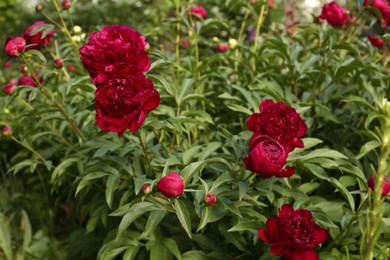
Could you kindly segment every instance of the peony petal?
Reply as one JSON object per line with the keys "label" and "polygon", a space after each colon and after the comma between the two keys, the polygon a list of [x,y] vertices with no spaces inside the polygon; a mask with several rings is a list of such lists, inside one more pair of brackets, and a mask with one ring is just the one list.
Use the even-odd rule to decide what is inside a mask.
{"label": "peony petal", "polygon": [[286,249],[285,252],[286,256],[286,260],[318,260],[319,258],[319,257],[318,253],[313,250],[304,250],[302,251],[298,250]]}
{"label": "peony petal", "polygon": [[148,111],[150,111],[156,108],[160,103],[160,96],[158,91],[154,89],[151,95],[145,100],[145,106],[144,104],[143,110]]}
{"label": "peony petal", "polygon": [[274,105],[275,104],[273,100],[263,100],[260,105],[259,110],[260,108],[260,113],[264,111],[264,110],[270,106]]}
{"label": "peony petal", "polygon": [[286,167],[278,172],[275,176],[276,177],[281,178],[288,177],[292,176],[295,172],[295,169],[293,167],[287,166]]}
{"label": "peony petal", "polygon": [[279,214],[279,219],[286,217],[287,215],[294,212],[294,208],[290,205],[289,204],[285,204],[278,210]]}
{"label": "peony petal", "polygon": [[318,225],[319,229],[314,234],[314,240],[313,244],[316,245],[320,244],[324,242],[328,239],[329,236],[329,232],[325,229],[319,226]]}
{"label": "peony petal", "polygon": [[282,256],[284,253],[284,248],[279,245],[275,244],[276,245],[272,245],[270,249],[270,252],[274,255],[278,256]]}
{"label": "peony petal", "polygon": [[252,131],[256,131],[257,130],[257,126],[260,119],[260,115],[259,113],[255,113],[253,114],[249,117],[247,121],[248,129]]}

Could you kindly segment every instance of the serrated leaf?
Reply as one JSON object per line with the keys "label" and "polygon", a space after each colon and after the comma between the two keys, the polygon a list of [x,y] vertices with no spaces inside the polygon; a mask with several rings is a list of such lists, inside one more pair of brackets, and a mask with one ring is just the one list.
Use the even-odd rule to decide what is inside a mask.
{"label": "serrated leaf", "polygon": [[185,203],[179,200],[180,199],[175,199],[174,203],[176,211],[176,214],[182,226],[190,238],[192,237],[191,232],[191,225],[190,216],[187,209]]}

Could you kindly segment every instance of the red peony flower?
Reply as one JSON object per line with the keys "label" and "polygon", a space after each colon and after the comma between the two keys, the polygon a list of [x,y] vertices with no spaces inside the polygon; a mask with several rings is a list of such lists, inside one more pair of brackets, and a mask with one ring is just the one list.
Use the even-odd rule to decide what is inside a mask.
{"label": "red peony flower", "polygon": [[11,38],[13,37],[9,37],[6,39],[5,46],[5,50],[7,55],[13,57],[19,56],[25,49],[26,45],[26,41],[23,37],[19,37]]}
{"label": "red peony flower", "polygon": [[285,203],[278,211],[280,216],[269,218],[266,223],[266,230],[259,228],[258,233],[260,239],[267,243],[271,244],[270,252],[277,256],[281,256],[286,255],[286,260],[299,260],[297,259],[314,260],[319,259],[318,253],[312,249],[318,245],[326,241],[329,235],[328,231],[314,222],[310,211],[303,209],[294,210],[292,206]]}
{"label": "red peony flower", "polygon": [[[37,87],[37,86],[33,78],[33,77],[30,76],[26,74],[23,74],[18,80],[18,85],[29,86],[33,87]],[[38,80],[42,83],[43,81],[42,77]],[[38,72],[36,70],[35,75],[38,76]]]}
{"label": "red peony flower", "polygon": [[182,194],[184,190],[184,182],[180,175],[176,172],[171,172],[165,176],[161,178],[157,185],[157,189],[161,192],[166,196],[170,198],[175,197],[182,195]]}
{"label": "red peony flower", "polygon": [[17,81],[18,80],[13,79],[4,87],[3,92],[7,95],[12,95],[12,94],[16,87]]}
{"label": "red peony flower", "polygon": [[382,26],[383,28],[387,27],[387,21],[390,21],[390,6],[387,0],[364,0],[363,5],[367,5],[370,1],[370,6],[375,8],[378,9],[382,16]]}
{"label": "red peony flower", "polygon": [[[382,182],[383,187],[382,190],[381,195],[383,196],[387,196],[390,191],[390,179],[386,176],[385,176]],[[375,186],[375,181],[374,176],[371,176],[367,181],[368,187],[372,190],[374,190]]]}
{"label": "red peony flower", "polygon": [[334,1],[330,2],[332,3],[325,4],[322,8],[322,12],[320,16],[317,17],[320,19],[327,20],[329,24],[330,24],[335,27],[338,27],[346,25],[350,22],[351,18],[347,13],[346,9],[345,9]]}
{"label": "red peony flower", "polygon": [[121,77],[136,72],[147,72],[150,67],[150,59],[145,49],[148,44],[145,42],[145,38],[138,32],[130,27],[123,25],[114,25],[110,26],[105,26],[101,31],[92,33],[87,44],[83,45],[80,50],[81,60],[85,68],[89,73],[94,83],[100,83],[111,79],[115,77]]}
{"label": "red peony flower", "polygon": [[260,133],[264,135],[267,135],[276,140],[283,145],[287,153],[291,152],[297,147],[303,148],[305,146],[300,138],[301,137],[306,134],[307,129],[306,125],[294,108],[288,106],[282,102],[275,103],[271,100],[263,100],[260,106],[260,113],[255,113],[250,116],[247,122],[249,130]]}
{"label": "red peony flower", "polygon": [[196,5],[190,9],[190,13],[192,14],[196,14],[204,19],[206,19],[207,15],[207,14],[206,10],[203,7]]}
{"label": "red peony flower", "polygon": [[27,50],[32,49],[38,49],[43,45],[48,45],[52,36],[55,34],[55,30],[53,29],[48,32],[47,35],[42,38],[44,31],[45,30],[41,30],[36,33],[32,34],[31,34],[36,27],[46,24],[45,23],[44,21],[38,21],[33,24],[27,28],[27,29],[22,35],[22,37],[26,40],[27,44],[27,45],[31,45],[26,48]]}
{"label": "red peony flower", "polygon": [[96,121],[100,129],[113,132],[117,132],[120,137],[126,129],[135,132],[140,128],[144,121],[147,113],[154,109],[159,105],[160,99],[159,93],[153,88],[153,82],[145,77],[143,74],[138,72],[130,75],[110,80],[97,85],[96,96]]}
{"label": "red peony flower", "polygon": [[219,52],[224,52],[228,50],[229,49],[229,45],[225,44],[218,44],[217,48]]}
{"label": "red peony flower", "polygon": [[252,137],[249,144],[249,155],[244,157],[244,167],[253,172],[258,173],[261,177],[265,178],[269,178],[274,176],[280,178],[293,176],[294,172],[294,168],[287,166],[286,168],[282,169],[286,161],[288,154],[285,150],[283,146],[277,141],[268,136],[255,133]]}
{"label": "red peony flower", "polygon": [[380,48],[384,46],[385,45],[385,41],[382,39],[378,38],[376,34],[371,34],[367,36],[372,45],[378,48]]}
{"label": "red peony flower", "polygon": [[205,195],[204,198],[205,203],[209,206],[210,206],[214,205],[217,201],[216,196],[214,194],[210,193],[209,193]]}

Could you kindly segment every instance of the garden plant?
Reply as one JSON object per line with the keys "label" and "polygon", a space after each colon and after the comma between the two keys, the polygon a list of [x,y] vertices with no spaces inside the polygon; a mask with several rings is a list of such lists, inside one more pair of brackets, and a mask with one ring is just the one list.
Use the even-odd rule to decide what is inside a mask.
{"label": "garden plant", "polygon": [[[193,1],[189,0],[145,1],[122,4],[128,8],[108,17],[87,20],[82,13],[93,4],[80,0],[48,0],[37,3],[31,24],[20,30],[11,30],[4,38],[0,79],[3,89],[0,99],[0,259],[184,259],[309,259],[388,259],[390,255],[390,94],[389,33],[390,5],[387,0],[325,1],[318,11],[305,18],[294,17],[295,13],[286,11],[288,5],[298,1],[234,0]],[[124,22],[120,19],[122,12],[131,17]]]}

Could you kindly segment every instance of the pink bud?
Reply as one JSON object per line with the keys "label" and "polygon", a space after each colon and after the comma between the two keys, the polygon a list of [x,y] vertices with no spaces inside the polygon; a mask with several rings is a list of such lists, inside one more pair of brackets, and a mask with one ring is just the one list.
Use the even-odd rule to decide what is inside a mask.
{"label": "pink bud", "polygon": [[12,37],[8,37],[6,41],[5,48],[5,50],[8,56],[15,57],[20,55],[24,50],[26,45],[26,41],[25,39],[21,37],[17,37],[13,38]]}
{"label": "pink bud", "polygon": [[11,127],[4,127],[3,126],[2,131],[3,136],[10,136],[12,135],[12,131]]}
{"label": "pink bud", "polygon": [[182,45],[187,48],[189,47],[189,42],[185,40],[183,42],[182,40]]}
{"label": "pink bud", "polygon": [[224,52],[228,50],[229,48],[230,47],[226,44],[218,44],[217,48],[219,52]]}
{"label": "pink bud", "polygon": [[68,65],[66,68],[70,71],[77,71],[77,67],[73,65]]}
{"label": "pink bud", "polygon": [[60,68],[64,67],[63,66],[63,62],[62,59],[58,58],[57,57],[54,61],[54,63],[55,67]]}
{"label": "pink bud", "polygon": [[149,184],[145,184],[144,186],[143,184],[142,190],[145,195],[148,195],[152,193],[152,188]]}
{"label": "pink bud", "polygon": [[194,7],[190,9],[190,13],[192,14],[196,14],[198,15],[204,19],[206,19],[207,15],[207,14],[206,10],[203,7],[196,5]]}
{"label": "pink bud", "polygon": [[10,61],[7,61],[4,65],[5,68],[8,68],[12,65]]}
{"label": "pink bud", "polygon": [[69,0],[63,0],[62,5],[62,9],[64,10],[68,10],[72,5],[71,1]]}
{"label": "pink bud", "polygon": [[27,68],[26,65],[23,64],[19,66],[19,68],[20,72],[25,73],[27,72]]}
{"label": "pink bud", "polygon": [[161,192],[166,196],[170,198],[175,197],[182,195],[182,194],[184,190],[184,182],[180,175],[176,172],[171,172],[165,176],[161,178],[157,185],[157,189]]}
{"label": "pink bud", "polygon": [[[386,196],[390,191],[390,179],[386,176],[385,175],[382,182],[383,186],[381,194],[382,196]],[[374,190],[375,186],[375,181],[374,176],[371,176],[367,181],[368,187],[372,190]]]}
{"label": "pink bud", "polygon": [[204,200],[206,204],[210,206],[215,204],[217,201],[216,196],[213,194],[211,193],[209,193],[205,195]]}
{"label": "pink bud", "polygon": [[384,46],[385,45],[385,41],[377,36],[376,34],[371,34],[367,36],[367,37],[373,46],[374,46],[378,48],[380,48]]}
{"label": "pink bud", "polygon": [[12,95],[12,94],[16,87],[17,81],[18,80],[13,79],[4,87],[3,92],[7,95]]}

